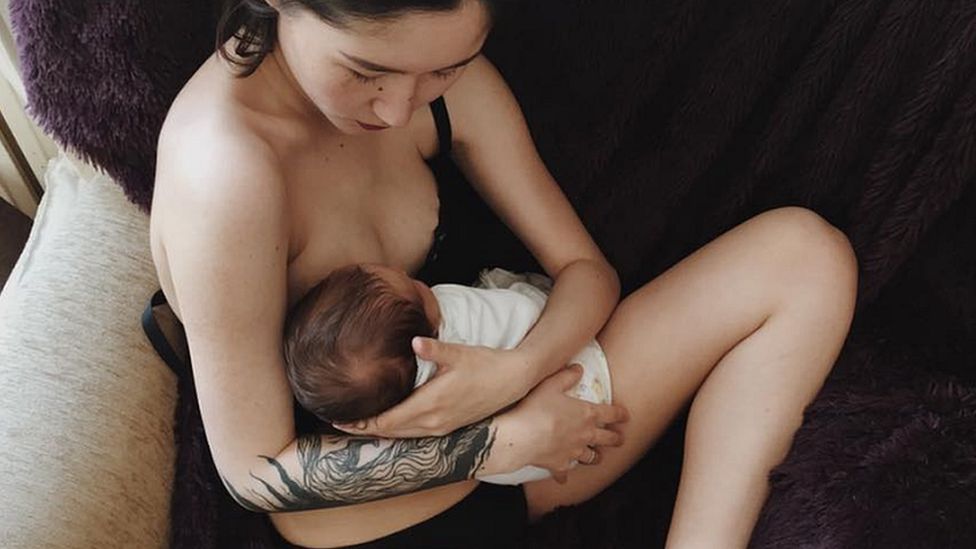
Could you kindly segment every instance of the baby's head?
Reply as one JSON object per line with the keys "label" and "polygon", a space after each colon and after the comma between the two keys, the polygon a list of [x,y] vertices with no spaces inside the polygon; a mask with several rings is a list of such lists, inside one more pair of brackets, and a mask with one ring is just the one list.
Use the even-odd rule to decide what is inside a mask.
{"label": "baby's head", "polygon": [[403,400],[414,388],[417,366],[411,342],[415,336],[435,337],[439,320],[437,303],[430,289],[401,272],[379,265],[352,265],[334,271],[309,292],[290,312],[285,327],[285,359],[289,381],[298,403],[322,420],[329,422],[351,421],[374,416]]}

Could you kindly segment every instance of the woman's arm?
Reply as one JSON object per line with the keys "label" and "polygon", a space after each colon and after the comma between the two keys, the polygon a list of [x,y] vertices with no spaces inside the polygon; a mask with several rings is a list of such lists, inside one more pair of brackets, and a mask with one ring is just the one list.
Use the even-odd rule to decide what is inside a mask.
{"label": "woman's arm", "polygon": [[218,470],[229,492],[246,508],[262,511],[296,510],[339,506],[407,493],[474,477],[479,470],[501,472],[510,467],[497,456],[489,461],[498,428],[490,419],[438,439],[386,440],[314,435],[295,438],[292,395],[286,378],[281,349],[287,298],[288,227],[286,189],[273,167],[273,159],[260,143],[228,144],[199,131],[199,143],[180,143],[177,158],[168,157],[162,143],[152,227],[161,244],[174,297],[184,324],[193,361],[192,369],[207,439]]}
{"label": "woman's arm", "polygon": [[371,501],[435,487],[502,470],[487,463],[497,430],[490,419],[438,438],[408,439],[380,439],[363,437],[307,435],[300,436],[276,457],[258,456],[260,461],[252,465],[248,478],[232,481],[222,476],[225,486],[239,504],[252,511],[277,512],[326,508]]}
{"label": "woman's arm", "polygon": [[619,283],[616,273],[592,239],[539,156],[517,101],[498,72],[484,56],[475,60],[446,96],[456,135],[455,155],[463,171],[484,199],[521,240],[556,283],[539,321],[517,348],[528,368],[529,377],[523,381],[526,391],[559,368],[602,328],[619,300]]}
{"label": "woman's arm", "polygon": [[402,403],[370,421],[341,427],[355,433],[398,437],[445,433],[484,418],[521,398],[542,380],[560,368],[601,329],[619,300],[619,278],[592,239],[538,155],[519,106],[497,70],[483,57],[478,57],[445,95],[454,131],[456,160],[481,196],[522,241],[556,283],[538,322],[514,351],[495,351],[440,343],[426,338],[414,345],[418,355],[441,365],[435,378]]}
{"label": "woman's arm", "polygon": [[301,436],[275,458],[261,456],[262,462],[242,484],[224,479],[225,486],[239,504],[252,511],[275,512],[324,508],[364,502],[426,489],[458,481],[514,471],[529,463],[549,469],[558,481],[565,481],[569,468],[593,446],[618,446],[623,442],[620,434],[606,426],[627,420],[623,408],[608,406],[581,407],[580,402],[565,395],[566,391],[577,383],[581,372],[568,370],[549,378],[509,413],[456,430],[444,436],[413,439],[383,439],[311,435]]}

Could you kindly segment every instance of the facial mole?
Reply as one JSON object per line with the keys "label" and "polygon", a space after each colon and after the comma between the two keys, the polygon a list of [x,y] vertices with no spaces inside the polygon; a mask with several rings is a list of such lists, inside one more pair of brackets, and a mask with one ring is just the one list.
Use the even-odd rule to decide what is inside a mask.
{"label": "facial mole", "polygon": [[382,92],[383,90],[384,92],[384,88],[382,87],[378,87],[378,91]]}
{"label": "facial mole", "polygon": [[344,148],[344,143],[339,143],[339,147],[341,148]]}

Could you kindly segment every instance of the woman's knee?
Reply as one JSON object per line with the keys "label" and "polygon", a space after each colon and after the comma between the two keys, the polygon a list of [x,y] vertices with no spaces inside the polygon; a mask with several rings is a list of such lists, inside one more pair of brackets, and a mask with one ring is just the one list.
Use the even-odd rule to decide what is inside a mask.
{"label": "woman's knee", "polygon": [[801,286],[807,292],[826,293],[850,302],[852,308],[857,288],[858,264],[854,249],[845,233],[831,224],[817,213],[807,208],[791,206],[773,209],[758,215],[755,220],[767,225],[766,229],[774,239],[777,258],[776,264],[782,271],[787,282]]}

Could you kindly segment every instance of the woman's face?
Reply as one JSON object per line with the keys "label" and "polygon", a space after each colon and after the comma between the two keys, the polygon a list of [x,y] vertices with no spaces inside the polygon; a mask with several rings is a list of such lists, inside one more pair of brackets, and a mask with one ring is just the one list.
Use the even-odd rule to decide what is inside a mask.
{"label": "woman's face", "polygon": [[278,28],[279,42],[274,54],[283,63],[301,94],[337,128],[344,133],[355,134],[406,125],[416,109],[426,105],[444,93],[457,79],[468,62],[478,55],[490,27],[490,19],[484,7],[477,0],[464,0],[456,10],[445,12],[412,13],[384,22],[352,21],[348,28],[341,29],[324,22],[314,13],[304,8],[282,9]]}

